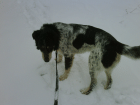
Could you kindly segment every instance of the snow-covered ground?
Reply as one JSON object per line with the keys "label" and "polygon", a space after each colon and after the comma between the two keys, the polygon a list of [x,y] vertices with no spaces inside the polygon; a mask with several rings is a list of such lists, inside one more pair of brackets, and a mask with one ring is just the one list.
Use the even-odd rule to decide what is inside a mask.
{"label": "snow-covered ground", "polygon": [[[140,0],[0,0],[0,105],[53,105],[54,98],[55,82],[55,53],[53,53],[53,59],[48,63],[44,63],[41,57],[41,53],[36,50],[35,44],[32,38],[32,32],[37,29],[44,23],[58,22],[75,23],[85,24],[90,25],[101,28],[112,34],[119,41],[129,45],[134,46],[140,45]],[[81,94],[79,90],[88,86],[90,82],[90,77],[88,71],[88,52],[83,54],[77,55],[75,57],[74,63],[69,76],[68,79],[58,82],[60,83],[59,96],[59,105],[140,105],[140,60],[135,61],[125,57],[122,57],[121,61],[117,67],[114,70],[112,75],[113,79],[113,84],[111,90],[104,90],[103,86],[102,81],[107,80],[104,71],[98,77],[98,84],[91,94],[87,95]],[[63,74],[64,70],[64,59],[58,66],[59,75]],[[41,74],[45,74],[44,76],[40,76]]]}

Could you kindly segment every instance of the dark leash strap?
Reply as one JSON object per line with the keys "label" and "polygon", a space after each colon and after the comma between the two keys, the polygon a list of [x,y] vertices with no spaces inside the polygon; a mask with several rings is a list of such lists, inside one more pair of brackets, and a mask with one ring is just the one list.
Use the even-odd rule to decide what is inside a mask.
{"label": "dark leash strap", "polygon": [[[56,79],[55,92],[54,101],[54,105],[58,105],[58,101],[59,89],[59,81],[58,76],[57,63],[57,49],[56,51]],[[44,44],[46,48],[46,43],[44,39]],[[47,48],[46,49],[47,51]]]}
{"label": "dark leash strap", "polygon": [[[56,79],[55,92],[54,101],[54,105],[58,105],[58,101],[59,89],[59,80],[58,76],[57,63],[57,49],[56,51]],[[46,48],[46,43],[44,39],[44,44]],[[47,51],[47,48],[46,49]]]}
{"label": "dark leash strap", "polygon": [[59,81],[58,76],[57,63],[57,49],[56,51],[56,80],[55,93],[54,101],[54,105],[58,105],[58,101],[59,89]]}

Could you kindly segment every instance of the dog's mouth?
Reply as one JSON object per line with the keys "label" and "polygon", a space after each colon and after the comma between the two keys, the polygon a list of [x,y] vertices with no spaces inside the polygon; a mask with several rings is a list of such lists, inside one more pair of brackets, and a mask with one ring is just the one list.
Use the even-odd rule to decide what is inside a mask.
{"label": "dog's mouth", "polygon": [[51,52],[47,54],[44,54],[42,51],[42,57],[45,62],[49,62],[51,60],[52,56],[52,52]]}

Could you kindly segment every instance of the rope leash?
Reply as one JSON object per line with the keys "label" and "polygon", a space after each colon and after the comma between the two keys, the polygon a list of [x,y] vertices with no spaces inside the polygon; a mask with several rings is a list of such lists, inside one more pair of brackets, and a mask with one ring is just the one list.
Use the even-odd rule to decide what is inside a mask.
{"label": "rope leash", "polygon": [[56,80],[55,93],[54,101],[54,105],[58,105],[58,100],[59,90],[58,92],[59,88],[59,81],[58,76],[57,63],[57,49],[56,51]]}

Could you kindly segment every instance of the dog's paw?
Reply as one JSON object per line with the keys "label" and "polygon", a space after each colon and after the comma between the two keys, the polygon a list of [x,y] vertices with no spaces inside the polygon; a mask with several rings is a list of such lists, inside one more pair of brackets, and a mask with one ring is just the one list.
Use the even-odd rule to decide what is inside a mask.
{"label": "dog's paw", "polygon": [[89,86],[88,88],[81,89],[80,91],[81,93],[86,95],[90,94],[91,90],[90,92]]}
{"label": "dog's paw", "polygon": [[59,80],[62,81],[66,79],[67,79],[68,75],[64,73],[64,74],[59,77]]}
{"label": "dog's paw", "polygon": [[104,81],[102,81],[102,85],[103,84],[105,90],[107,90],[111,88],[112,83]]}
{"label": "dog's paw", "polygon": [[59,77],[59,80],[62,81],[66,79],[67,79],[68,75],[69,75],[69,71],[65,70],[64,74]]}
{"label": "dog's paw", "polygon": [[105,85],[104,89],[107,90],[111,88],[111,84],[106,86]]}

